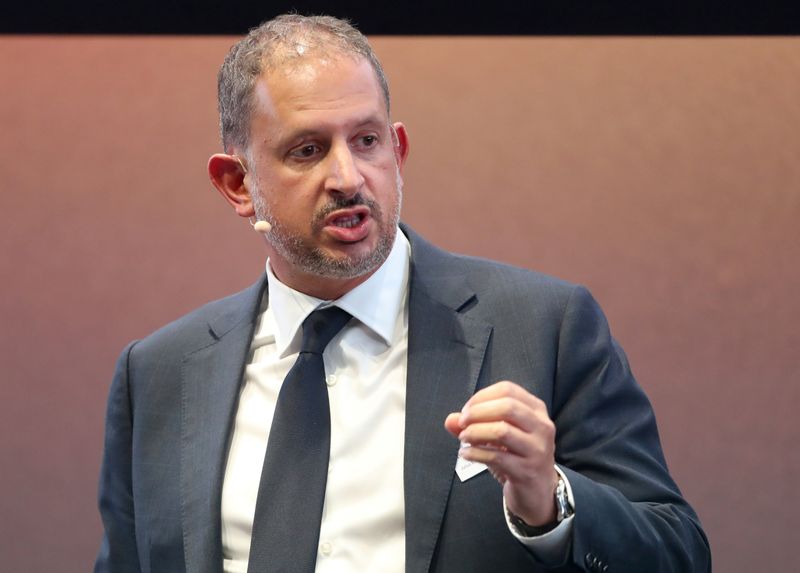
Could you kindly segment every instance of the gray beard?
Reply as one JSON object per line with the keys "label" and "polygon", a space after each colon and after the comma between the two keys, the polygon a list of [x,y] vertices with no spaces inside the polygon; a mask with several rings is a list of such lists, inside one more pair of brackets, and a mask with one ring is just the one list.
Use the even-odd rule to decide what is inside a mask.
{"label": "gray beard", "polygon": [[257,219],[271,223],[271,230],[264,235],[279,255],[303,273],[326,278],[347,279],[357,278],[375,270],[384,262],[390,253],[394,243],[398,224],[402,199],[402,179],[398,170],[396,179],[397,191],[397,199],[390,214],[389,223],[385,224],[381,207],[376,201],[364,199],[359,193],[347,200],[333,200],[315,214],[311,223],[312,231],[316,232],[322,227],[325,217],[336,210],[362,204],[368,207],[373,220],[378,226],[378,243],[372,251],[357,257],[331,257],[318,247],[308,244],[300,237],[288,231],[273,217],[257,185],[252,183],[251,195]]}

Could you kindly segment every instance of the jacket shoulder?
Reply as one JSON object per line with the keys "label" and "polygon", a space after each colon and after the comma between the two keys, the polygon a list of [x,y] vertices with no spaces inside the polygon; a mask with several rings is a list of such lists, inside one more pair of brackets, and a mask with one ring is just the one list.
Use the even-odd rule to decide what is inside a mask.
{"label": "jacket shoulder", "polygon": [[548,309],[558,312],[563,311],[571,296],[577,291],[587,291],[584,287],[535,270],[527,269],[483,258],[448,252],[431,244],[406,227],[404,231],[409,237],[412,248],[412,276],[427,286],[431,292],[443,293],[461,289],[473,293],[487,310],[511,305],[519,309],[526,308]]}
{"label": "jacket shoulder", "polygon": [[242,322],[253,320],[257,313],[266,283],[266,279],[263,275],[258,281],[249,287],[234,294],[207,303],[163,326],[137,342],[134,351],[138,354],[155,350],[161,353],[186,352],[208,345]]}

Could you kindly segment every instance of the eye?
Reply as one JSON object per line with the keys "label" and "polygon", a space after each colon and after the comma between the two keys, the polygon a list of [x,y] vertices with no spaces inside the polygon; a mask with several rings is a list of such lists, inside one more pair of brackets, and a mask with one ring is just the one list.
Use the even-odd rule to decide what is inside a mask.
{"label": "eye", "polygon": [[371,147],[377,144],[378,140],[377,136],[373,135],[366,135],[361,138],[362,145],[366,147]]}
{"label": "eye", "polygon": [[312,157],[320,151],[319,145],[311,144],[306,144],[293,149],[290,153],[291,157],[299,158],[303,159]]}
{"label": "eye", "polygon": [[380,139],[377,134],[371,133],[359,135],[355,138],[354,142],[354,147],[363,151],[370,150],[376,148],[379,144]]}

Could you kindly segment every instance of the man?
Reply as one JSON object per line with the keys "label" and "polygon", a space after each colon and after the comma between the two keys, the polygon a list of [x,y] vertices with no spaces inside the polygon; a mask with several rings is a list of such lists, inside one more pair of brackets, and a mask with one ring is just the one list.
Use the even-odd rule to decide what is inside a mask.
{"label": "man", "polygon": [[[110,393],[99,501],[106,533],[95,571],[489,571],[709,571],[709,548],[698,520],[667,473],[650,404],[632,377],[622,350],[611,339],[604,317],[586,290],[542,275],[440,251],[399,223],[403,167],[410,146],[404,124],[390,121],[388,88],[381,67],[363,36],[344,22],[326,17],[282,16],[257,28],[231,50],[220,72],[219,93],[224,151],[209,160],[210,179],[229,204],[263,234],[268,256],[266,275],[248,290],[205,306],[123,351]],[[306,348],[309,333],[325,328],[333,306],[345,325],[313,351]],[[294,388],[313,389],[313,397],[287,407]]]}

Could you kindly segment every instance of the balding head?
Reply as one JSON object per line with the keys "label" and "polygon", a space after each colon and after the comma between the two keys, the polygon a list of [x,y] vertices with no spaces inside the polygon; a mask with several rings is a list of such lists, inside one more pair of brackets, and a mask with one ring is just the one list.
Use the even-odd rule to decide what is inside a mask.
{"label": "balding head", "polygon": [[263,23],[232,47],[225,59],[218,76],[218,102],[222,142],[226,153],[236,148],[243,152],[248,146],[254,87],[259,78],[265,73],[295,65],[311,58],[334,58],[344,56],[368,61],[373,69],[383,94],[388,115],[390,107],[390,100],[388,84],[381,65],[364,35],[346,21],[328,16],[303,16],[288,13]]}

